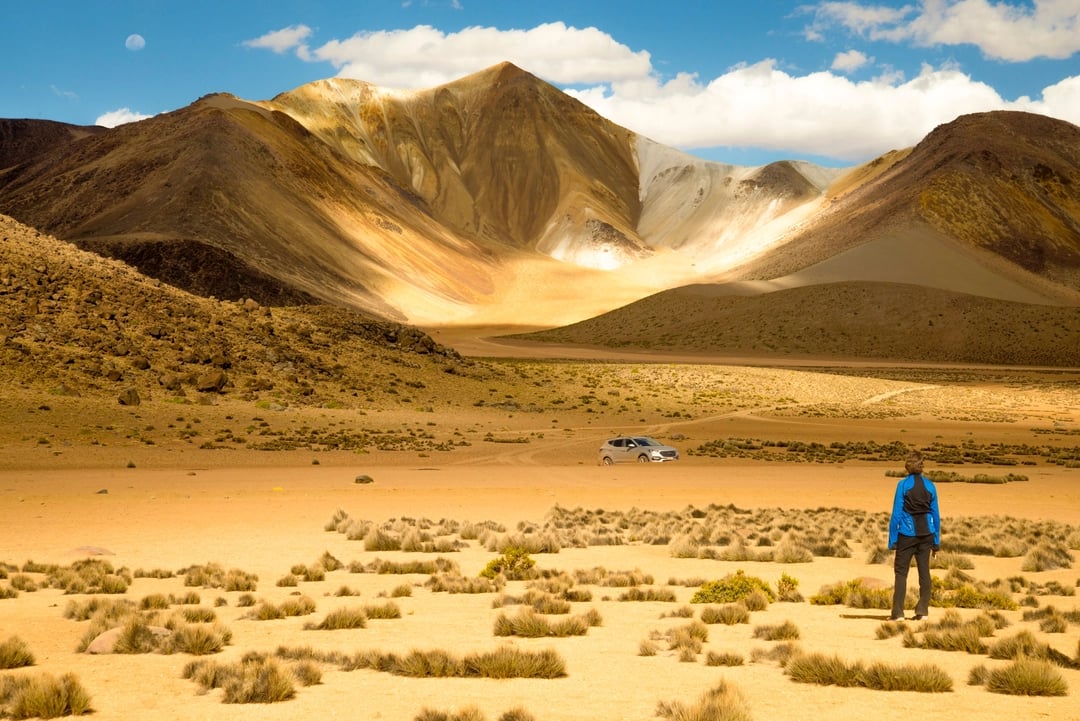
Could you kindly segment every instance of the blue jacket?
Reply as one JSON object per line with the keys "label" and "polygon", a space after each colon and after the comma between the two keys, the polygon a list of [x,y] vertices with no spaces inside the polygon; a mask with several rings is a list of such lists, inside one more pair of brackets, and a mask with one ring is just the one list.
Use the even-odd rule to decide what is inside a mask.
{"label": "blue jacket", "polygon": [[[897,484],[889,525],[889,534],[888,549],[895,549],[899,535],[916,537],[915,523],[911,515],[904,510],[904,495],[914,487],[915,481],[914,476],[909,475]],[[934,549],[938,548],[940,544],[940,515],[936,487],[927,477],[923,476],[924,487],[931,494],[930,513],[930,527],[934,537]]]}

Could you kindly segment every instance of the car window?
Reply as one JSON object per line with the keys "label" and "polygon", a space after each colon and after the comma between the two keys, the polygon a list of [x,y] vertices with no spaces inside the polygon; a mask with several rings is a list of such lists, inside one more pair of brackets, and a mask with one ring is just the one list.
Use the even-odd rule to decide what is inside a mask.
{"label": "car window", "polygon": [[624,444],[624,439],[614,439],[610,441],[611,446],[618,448],[622,448]]}
{"label": "car window", "polygon": [[661,445],[649,438],[643,437],[633,439],[637,444],[643,446],[650,446]]}

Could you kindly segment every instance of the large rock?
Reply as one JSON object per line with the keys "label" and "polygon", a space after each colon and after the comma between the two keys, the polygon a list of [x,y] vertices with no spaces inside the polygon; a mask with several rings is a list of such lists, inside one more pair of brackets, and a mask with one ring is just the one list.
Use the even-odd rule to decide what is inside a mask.
{"label": "large rock", "polygon": [[[93,654],[110,654],[115,652],[116,645],[121,635],[124,631],[124,626],[119,626],[110,629],[100,634],[93,639],[87,647],[86,653]],[[149,629],[155,636],[162,637],[166,637],[170,635],[171,631],[165,627],[155,626],[150,626]]]}
{"label": "large rock", "polygon": [[137,406],[141,404],[141,398],[137,390],[137,389],[130,387],[125,389],[119,394],[118,399],[120,405],[129,406]]}
{"label": "large rock", "polygon": [[195,386],[198,391],[203,392],[220,392],[227,381],[226,375],[223,371],[215,370],[200,375],[196,380]]}

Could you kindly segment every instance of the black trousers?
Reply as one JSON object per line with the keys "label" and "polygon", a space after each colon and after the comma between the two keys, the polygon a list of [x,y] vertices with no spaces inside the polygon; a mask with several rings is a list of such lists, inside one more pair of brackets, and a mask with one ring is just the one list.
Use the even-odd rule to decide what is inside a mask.
{"label": "black trousers", "polygon": [[912,537],[900,534],[897,541],[894,561],[895,581],[893,599],[892,616],[899,617],[903,615],[909,569],[912,557],[916,559],[919,581],[919,599],[915,609],[915,615],[927,615],[932,592],[930,568],[930,559],[934,541],[934,535]]}

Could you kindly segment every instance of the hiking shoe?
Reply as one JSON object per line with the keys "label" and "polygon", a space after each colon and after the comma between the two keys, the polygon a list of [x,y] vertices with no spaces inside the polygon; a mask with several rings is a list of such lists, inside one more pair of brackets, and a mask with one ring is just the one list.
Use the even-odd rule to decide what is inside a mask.
{"label": "hiking shoe", "polygon": [[924,614],[917,614],[912,617],[913,622],[914,621],[920,621],[926,619],[927,616]]}

